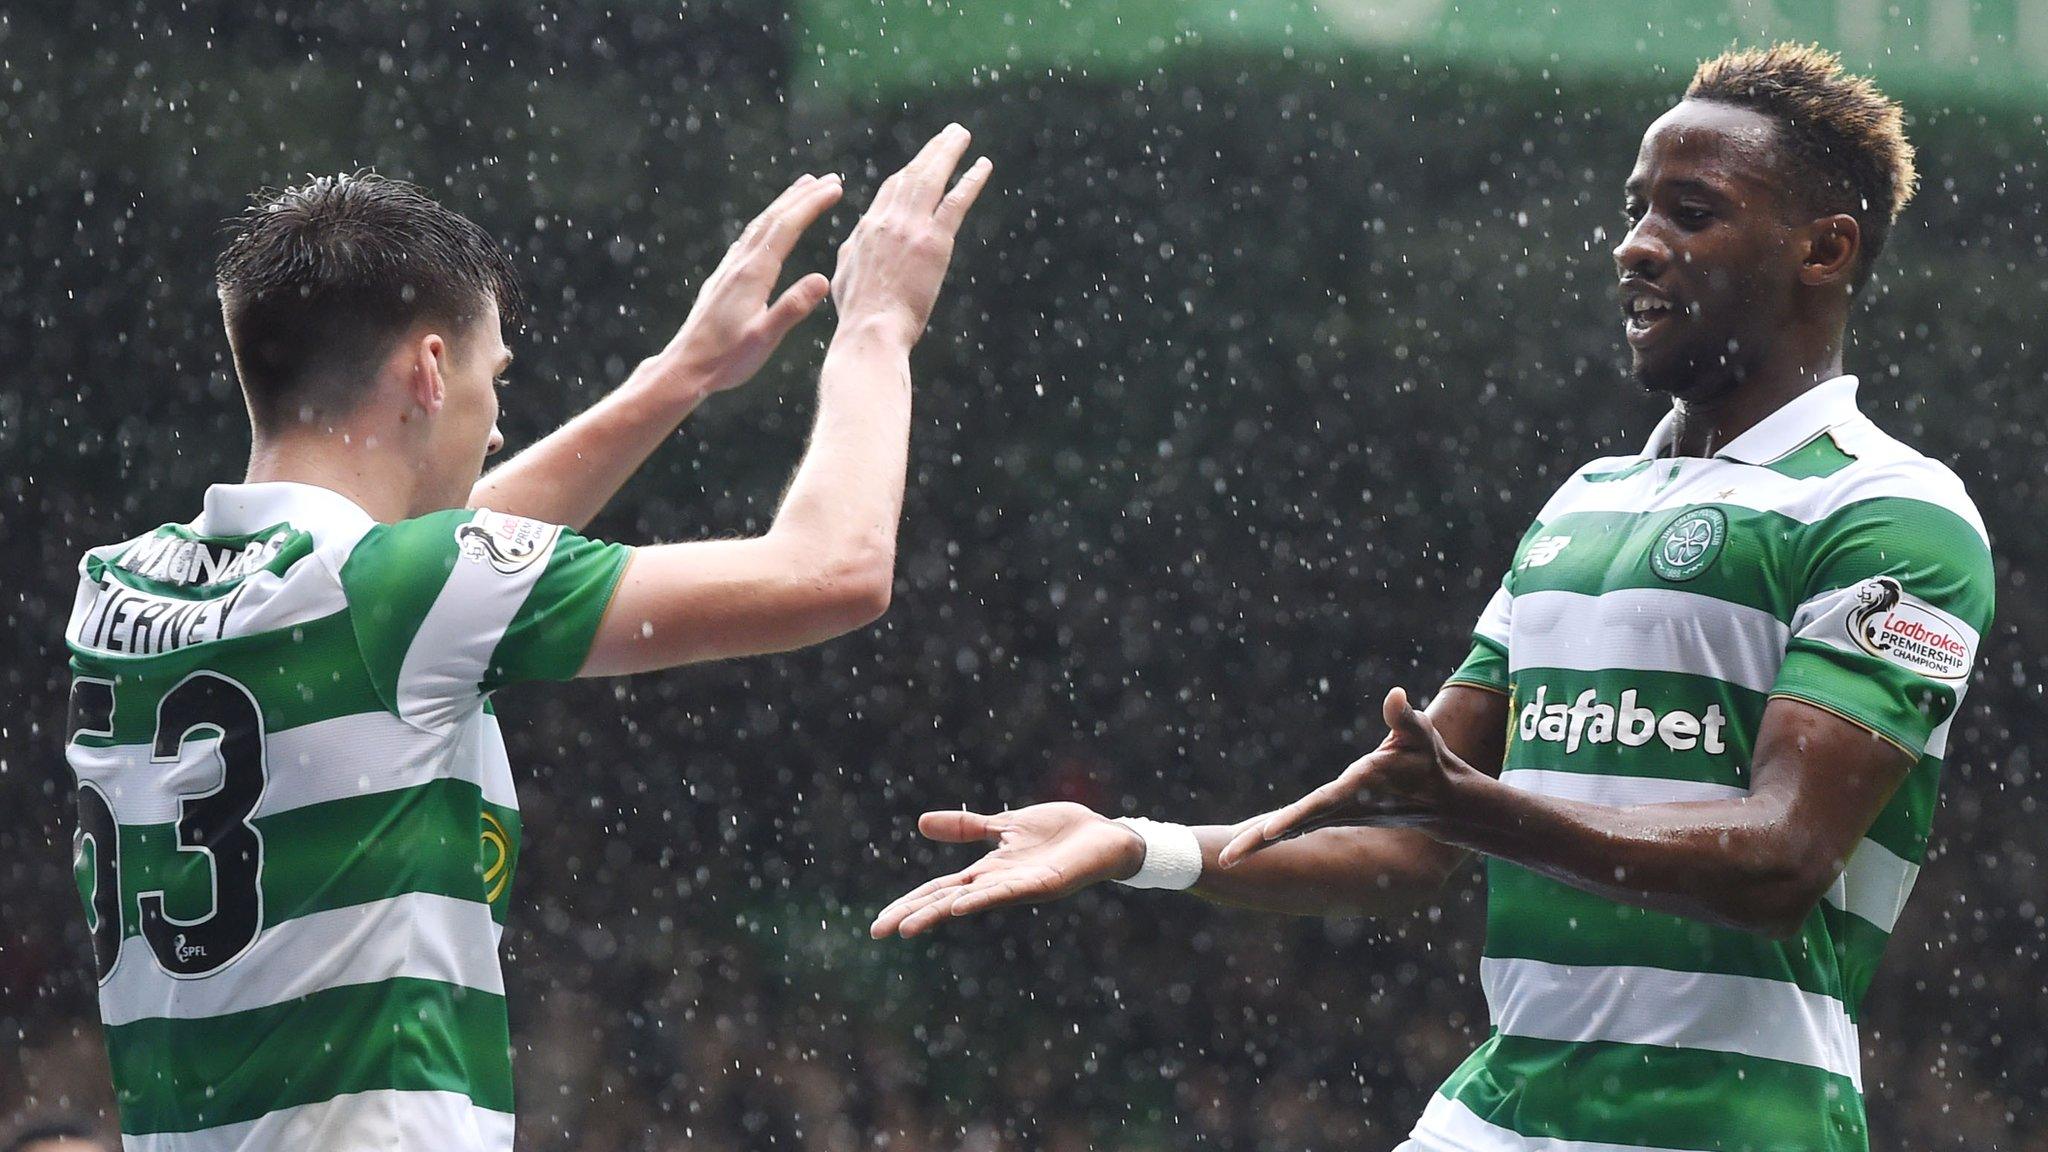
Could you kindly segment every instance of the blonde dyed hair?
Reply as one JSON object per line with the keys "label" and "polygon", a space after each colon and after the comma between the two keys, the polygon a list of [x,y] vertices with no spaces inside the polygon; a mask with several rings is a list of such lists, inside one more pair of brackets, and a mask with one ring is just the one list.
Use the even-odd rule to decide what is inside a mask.
{"label": "blonde dyed hair", "polygon": [[1796,167],[1793,174],[1816,209],[1849,214],[1859,222],[1863,251],[1857,279],[1860,284],[1884,246],[1891,227],[1914,194],[1918,182],[1914,149],[1905,134],[1902,105],[1883,94],[1870,79],[1844,71],[1838,56],[1816,45],[1784,44],[1730,51],[1700,64],[1686,90],[1685,98],[1748,108],[1773,119]]}

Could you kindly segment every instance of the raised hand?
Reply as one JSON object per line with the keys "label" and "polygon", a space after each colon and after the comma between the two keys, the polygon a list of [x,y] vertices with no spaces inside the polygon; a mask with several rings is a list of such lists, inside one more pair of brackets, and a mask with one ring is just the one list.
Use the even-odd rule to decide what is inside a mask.
{"label": "raised hand", "polygon": [[985,158],[977,159],[948,192],[947,185],[972,139],[966,129],[954,123],[932,138],[910,163],[883,183],[868,210],[840,250],[832,286],[841,332],[871,327],[907,347],[922,334],[946,272],[957,233],[967,213],[987,183],[993,165]]}
{"label": "raised hand", "polygon": [[990,816],[961,811],[928,812],[919,819],[919,832],[933,840],[952,843],[991,841],[998,846],[967,869],[932,880],[892,902],[874,921],[870,934],[879,940],[893,934],[912,938],[954,917],[992,909],[1058,899],[1096,883],[1133,876],[1144,861],[1145,845],[1137,833],[1078,804],[1056,801]]}
{"label": "raised hand", "polygon": [[752,378],[795,325],[811,314],[828,295],[831,284],[822,273],[812,272],[800,278],[771,303],[769,297],[782,273],[783,266],[801,235],[842,196],[840,177],[806,175],[798,179],[745,228],[701,288],[685,324],[657,358],[707,393],[734,388]]}
{"label": "raised hand", "polygon": [[1391,733],[1376,750],[1349,765],[1341,775],[1291,804],[1247,823],[1219,854],[1218,865],[1227,868],[1275,841],[1323,827],[1349,825],[1432,828],[1454,809],[1458,786],[1484,776],[1451,753],[1429,718],[1411,704],[1403,688],[1389,691],[1382,712]]}

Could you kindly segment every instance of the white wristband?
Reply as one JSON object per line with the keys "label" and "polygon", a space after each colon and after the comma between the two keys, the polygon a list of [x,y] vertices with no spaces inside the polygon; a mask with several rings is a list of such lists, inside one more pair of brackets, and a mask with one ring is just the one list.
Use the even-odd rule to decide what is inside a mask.
{"label": "white wristband", "polygon": [[1185,825],[1129,817],[1116,820],[1139,834],[1145,845],[1145,856],[1139,869],[1134,875],[1119,882],[1129,887],[1183,890],[1195,884],[1203,872],[1202,850],[1193,829]]}

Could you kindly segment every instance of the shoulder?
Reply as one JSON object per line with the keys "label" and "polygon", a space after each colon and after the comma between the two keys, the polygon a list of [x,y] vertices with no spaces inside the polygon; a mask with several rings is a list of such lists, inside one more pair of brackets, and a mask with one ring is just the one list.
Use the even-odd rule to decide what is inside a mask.
{"label": "shoulder", "polygon": [[339,569],[344,582],[352,586],[446,576],[460,554],[462,529],[476,516],[470,509],[450,509],[396,522],[374,524],[339,554]]}
{"label": "shoulder", "polygon": [[1809,590],[1859,588],[1881,598],[1883,585],[1935,607],[1981,632],[1988,626],[1994,605],[1995,569],[1985,525],[1961,478],[1947,465],[1920,452],[1880,430],[1865,417],[1832,428],[1828,434],[1849,460],[1827,475],[1800,482],[1814,487],[1796,534],[1805,541],[1799,570]]}
{"label": "shoulder", "polygon": [[1538,524],[1546,523],[1597,493],[1622,484],[1648,470],[1655,462],[1643,456],[1634,454],[1595,458],[1571,470],[1546,501],[1536,518]]}
{"label": "shoulder", "polygon": [[1869,417],[1860,417],[1830,430],[1828,435],[1851,461],[1826,479],[1824,515],[1849,515],[1861,520],[1893,513],[1921,516],[1937,510],[1963,521],[1977,538],[1988,545],[1988,534],[1982,517],[1962,480],[1948,465],[1921,452],[1879,428]]}

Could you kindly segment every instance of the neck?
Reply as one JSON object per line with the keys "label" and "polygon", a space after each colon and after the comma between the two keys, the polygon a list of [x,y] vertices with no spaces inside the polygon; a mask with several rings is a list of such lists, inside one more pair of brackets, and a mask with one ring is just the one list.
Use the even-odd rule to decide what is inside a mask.
{"label": "neck", "polygon": [[345,496],[381,523],[391,523],[408,517],[415,502],[414,470],[374,436],[344,427],[329,427],[280,435],[256,432],[245,481],[249,483],[294,482],[318,486]]}
{"label": "neck", "polygon": [[1786,357],[1784,362],[1766,365],[1745,375],[1734,386],[1710,395],[1695,397],[1675,394],[1672,451],[1677,456],[1706,457],[1714,453],[1811,388],[1843,373],[1842,342],[1839,333],[1812,355]]}

